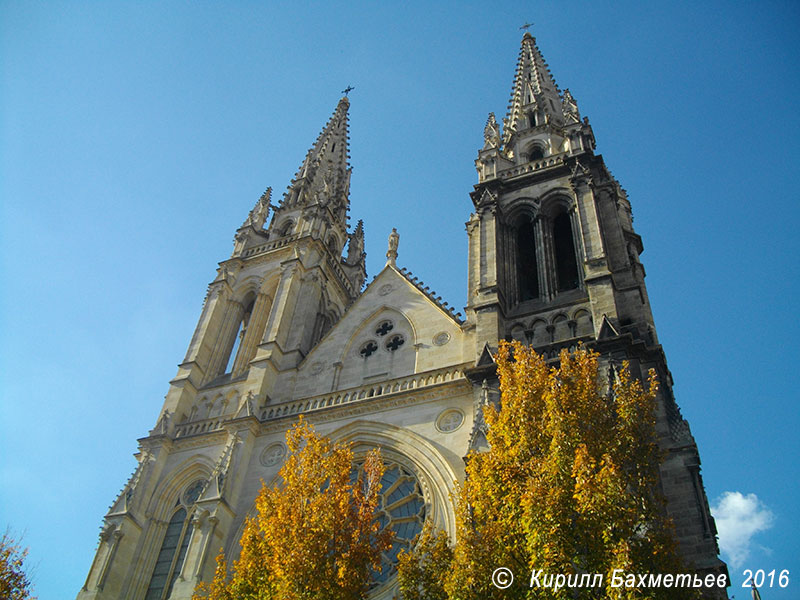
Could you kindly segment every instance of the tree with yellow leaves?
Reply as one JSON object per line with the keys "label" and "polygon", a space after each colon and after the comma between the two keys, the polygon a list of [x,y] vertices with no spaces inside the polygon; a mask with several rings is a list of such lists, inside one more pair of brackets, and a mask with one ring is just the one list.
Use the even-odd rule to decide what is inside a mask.
{"label": "tree with yellow leaves", "polygon": [[426,523],[417,539],[415,548],[411,552],[401,551],[398,557],[398,581],[401,591],[403,600],[447,600],[448,596],[445,586],[451,571],[453,556],[453,551],[449,545],[449,538],[443,530],[434,531],[430,523]]}
{"label": "tree with yellow leaves", "polygon": [[380,554],[391,545],[391,531],[381,531],[375,516],[384,466],[377,451],[369,452],[361,468],[354,471],[353,452],[349,445],[332,443],[329,439],[317,435],[311,426],[301,418],[300,422],[287,432],[288,458],[279,473],[281,484],[273,487],[263,486],[256,500],[256,516],[247,519],[241,542],[241,554],[233,566],[230,579],[224,556],[218,556],[216,573],[210,584],[201,586],[194,598],[213,600],[360,600],[366,596],[371,572],[380,568]]}
{"label": "tree with yellow leaves", "polygon": [[31,593],[32,584],[24,564],[28,554],[28,549],[22,547],[19,541],[15,540],[10,531],[6,530],[0,539],[0,598],[7,600],[35,600]]}
{"label": "tree with yellow leaves", "polygon": [[[451,549],[436,543],[433,533],[422,537],[415,553],[404,555],[399,567],[400,588],[408,598],[492,599],[497,598],[606,598],[621,599],[692,598],[694,593],[688,590],[610,586],[615,568],[631,574],[680,572],[671,522],[666,518],[658,483],[660,456],[655,433],[655,403],[657,383],[652,371],[646,387],[622,365],[610,390],[599,377],[598,354],[582,348],[572,353],[562,351],[558,367],[551,367],[532,349],[515,342],[501,344],[496,359],[501,393],[500,408],[485,407],[489,451],[469,454],[466,479],[457,497],[457,544]],[[492,581],[493,572],[501,566],[511,571],[515,580],[505,589],[497,587],[510,582],[506,574]],[[560,574],[584,586],[557,586],[555,577]],[[453,554],[448,567],[435,572],[425,566],[448,561],[448,552]],[[582,578],[601,574],[603,580]]]}

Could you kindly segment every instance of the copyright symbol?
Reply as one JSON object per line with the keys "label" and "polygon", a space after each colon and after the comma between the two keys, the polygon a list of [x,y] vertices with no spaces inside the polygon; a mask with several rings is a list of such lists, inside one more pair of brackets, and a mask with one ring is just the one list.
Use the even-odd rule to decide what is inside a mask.
{"label": "copyright symbol", "polygon": [[495,570],[492,575],[492,582],[495,587],[499,589],[505,589],[511,586],[514,579],[513,574],[509,568],[501,567]]}

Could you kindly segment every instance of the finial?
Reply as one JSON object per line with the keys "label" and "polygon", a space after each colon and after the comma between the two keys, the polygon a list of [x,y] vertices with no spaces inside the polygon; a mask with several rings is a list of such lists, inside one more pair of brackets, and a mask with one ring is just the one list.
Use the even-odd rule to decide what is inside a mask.
{"label": "finial", "polygon": [[492,111],[489,115],[484,131],[484,139],[485,141],[483,149],[498,148],[500,145],[500,136],[499,127],[497,123],[496,118]]}
{"label": "finial", "polygon": [[271,187],[267,187],[256,203],[254,207],[250,212],[242,227],[250,225],[259,230],[262,229],[268,215],[271,204],[270,204],[272,189]]}
{"label": "finial", "polygon": [[533,25],[533,23],[526,22],[526,23],[518,29],[523,30],[527,33],[525,34],[529,34],[529,31],[528,31]]}
{"label": "finial", "polygon": [[354,90],[355,88],[352,86],[348,85],[341,93],[342,93],[347,97],[349,94],[349,92]]}
{"label": "finial", "polygon": [[399,242],[399,235],[397,232],[396,228],[393,228],[389,236],[388,241],[388,249],[386,254],[387,258],[386,265],[395,267],[398,254],[397,250]]}

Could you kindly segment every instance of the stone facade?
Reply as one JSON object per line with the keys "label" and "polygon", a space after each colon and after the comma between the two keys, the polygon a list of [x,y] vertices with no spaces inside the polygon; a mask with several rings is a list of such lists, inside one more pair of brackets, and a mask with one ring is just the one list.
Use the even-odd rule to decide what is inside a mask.
{"label": "stone facade", "polygon": [[[357,455],[379,446],[388,465],[387,481],[398,493],[386,499],[382,510],[399,537],[394,552],[407,545],[426,519],[454,534],[454,514],[448,497],[464,474],[464,458],[470,449],[486,447],[480,406],[498,398],[491,353],[501,339],[520,339],[550,357],[582,341],[600,351],[607,369],[629,359],[636,375],[655,368],[661,382],[657,433],[667,457],[662,466],[662,484],[686,560],[702,572],[723,572],[694,440],[672,396],[670,374],[657,339],[644,282],[641,238],[634,232],[628,197],[596,153],[593,132],[568,90],[559,91],[533,39],[524,34],[509,110],[501,129],[493,114],[488,118],[476,165],[480,179],[471,194],[475,210],[467,222],[469,277],[465,320],[397,263],[399,236],[391,232],[385,268],[365,287],[364,223],[348,228],[350,169],[348,163],[348,98],[342,98],[277,207],[268,188],[235,234],[233,255],[222,263],[208,291],[198,324],[153,430],[139,441],[138,466],[105,517],[98,550],[79,599],[189,599],[198,581],[210,579],[219,547],[235,557],[245,516],[251,511],[261,481],[273,482],[285,456],[284,433],[302,412],[323,435],[354,442]],[[375,582],[372,598],[394,598],[397,588],[392,575]]]}

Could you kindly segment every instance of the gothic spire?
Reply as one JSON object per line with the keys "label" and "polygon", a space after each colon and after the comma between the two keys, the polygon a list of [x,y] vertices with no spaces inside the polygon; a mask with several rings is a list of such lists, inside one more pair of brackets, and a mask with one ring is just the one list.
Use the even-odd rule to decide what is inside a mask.
{"label": "gothic spire", "polygon": [[346,96],[341,98],[333,114],[308,152],[279,206],[289,208],[296,206],[304,207],[315,205],[329,208],[334,217],[345,223],[349,204],[349,191],[351,168],[349,164],[349,100]]}
{"label": "gothic spire", "polygon": [[562,101],[558,88],[546,62],[536,44],[536,39],[527,31],[523,37],[507,115],[504,120],[503,134],[504,142],[508,142],[512,135],[516,132],[548,123],[563,124]]}

